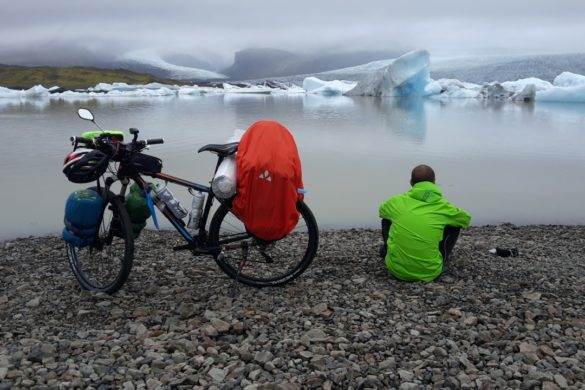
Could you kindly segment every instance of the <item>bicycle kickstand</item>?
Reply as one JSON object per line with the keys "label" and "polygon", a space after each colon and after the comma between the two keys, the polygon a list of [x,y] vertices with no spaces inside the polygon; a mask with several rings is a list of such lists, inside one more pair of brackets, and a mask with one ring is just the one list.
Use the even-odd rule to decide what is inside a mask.
{"label": "bicycle kickstand", "polygon": [[228,295],[231,298],[236,299],[239,294],[239,278],[241,271],[245,265],[248,259],[249,251],[249,247],[246,242],[242,242],[242,259],[239,263],[237,272]]}

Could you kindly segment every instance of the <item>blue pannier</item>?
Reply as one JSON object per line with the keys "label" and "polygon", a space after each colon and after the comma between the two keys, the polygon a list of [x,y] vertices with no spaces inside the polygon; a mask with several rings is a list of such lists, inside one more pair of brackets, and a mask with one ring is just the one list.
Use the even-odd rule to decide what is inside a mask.
{"label": "blue pannier", "polygon": [[82,247],[90,245],[99,228],[105,203],[100,194],[92,188],[86,189],[73,192],[66,200],[64,221],[65,227],[62,234],[63,239],[68,243],[78,247]]}

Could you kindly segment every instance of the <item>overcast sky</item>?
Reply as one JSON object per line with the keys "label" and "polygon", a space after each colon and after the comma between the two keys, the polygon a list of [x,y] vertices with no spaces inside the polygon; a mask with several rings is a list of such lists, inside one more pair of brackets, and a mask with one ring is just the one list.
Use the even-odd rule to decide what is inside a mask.
{"label": "overcast sky", "polygon": [[585,0],[371,0],[349,1],[289,0],[285,1],[233,0],[178,1],[116,0],[73,1],[69,0],[0,0],[0,62],[9,62],[6,52],[44,53],[52,47],[66,55],[68,48],[81,48],[116,55],[128,50],[150,49],[162,52],[178,52],[230,62],[235,51],[249,47],[271,47],[304,52],[369,49],[426,48],[434,55],[481,53],[500,53],[509,54],[585,52]]}

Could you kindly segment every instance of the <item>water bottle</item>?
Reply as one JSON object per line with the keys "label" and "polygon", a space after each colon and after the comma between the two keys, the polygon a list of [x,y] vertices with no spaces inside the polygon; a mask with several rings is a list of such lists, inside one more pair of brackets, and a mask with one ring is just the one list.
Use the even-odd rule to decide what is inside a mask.
{"label": "water bottle", "polygon": [[488,252],[494,255],[501,257],[517,257],[519,253],[517,248],[509,248],[511,249],[497,247],[489,250]]}
{"label": "water bottle", "polygon": [[187,215],[187,211],[180,205],[179,201],[175,198],[170,190],[166,186],[159,183],[154,187],[154,191],[158,199],[160,199],[173,214],[176,218],[181,219]]}
{"label": "water bottle", "polygon": [[197,229],[199,224],[200,218],[202,213],[205,196],[202,192],[196,190],[193,194],[191,209],[189,213],[189,217],[187,225],[189,229]]}

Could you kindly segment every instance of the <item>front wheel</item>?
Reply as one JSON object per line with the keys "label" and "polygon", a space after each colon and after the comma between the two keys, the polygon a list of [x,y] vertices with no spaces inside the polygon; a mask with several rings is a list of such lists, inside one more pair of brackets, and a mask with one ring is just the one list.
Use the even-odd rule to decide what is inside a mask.
{"label": "front wheel", "polygon": [[209,238],[209,246],[215,249],[214,258],[221,269],[231,278],[250,286],[257,287],[277,286],[282,285],[294,279],[303,273],[311,263],[316,253],[318,246],[318,227],[312,212],[304,202],[298,200],[297,209],[300,214],[299,222],[293,231],[280,240],[267,242],[253,238],[247,232],[243,223],[225,205],[221,205],[214,215],[210,225]]}
{"label": "front wheel", "polygon": [[70,267],[82,289],[97,292],[103,292],[111,294],[119,290],[126,281],[132,268],[134,252],[134,244],[130,218],[122,201],[110,193],[104,211],[97,236],[91,244],[80,248],[67,243],[67,251]]}

